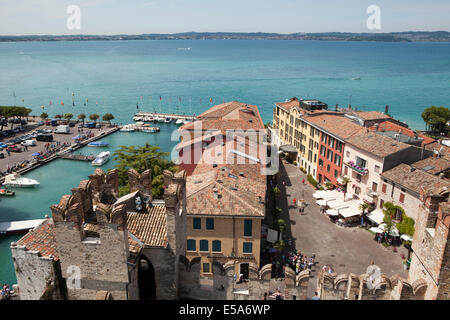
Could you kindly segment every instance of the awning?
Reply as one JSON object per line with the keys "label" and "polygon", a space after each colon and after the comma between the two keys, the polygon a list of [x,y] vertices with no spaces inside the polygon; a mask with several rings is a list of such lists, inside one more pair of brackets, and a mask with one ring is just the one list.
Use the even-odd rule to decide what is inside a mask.
{"label": "awning", "polygon": [[315,202],[320,206],[326,206],[327,204],[328,203],[324,200],[319,200]]}
{"label": "awning", "polygon": [[336,199],[334,200],[327,201],[327,204],[330,208],[335,209],[340,208],[338,207],[345,208],[343,207],[348,207],[344,201],[340,199]]}
{"label": "awning", "polygon": [[297,153],[297,149],[294,146],[290,145],[284,145],[279,148],[279,149],[284,152],[289,153]]}
{"label": "awning", "polygon": [[337,210],[333,209],[329,209],[326,211],[327,215],[334,216],[338,216],[339,214]]}
{"label": "awning", "polygon": [[360,215],[361,213],[361,211],[356,207],[351,207],[347,208],[339,210],[339,213],[342,217],[347,218]]}
{"label": "awning", "polygon": [[377,209],[371,212],[367,215],[367,218],[378,225],[383,223],[384,215],[384,214],[381,209]]}
{"label": "awning", "polygon": [[366,194],[363,196],[363,200],[367,202],[368,203],[373,204],[375,202],[374,197],[370,196],[372,195]]}

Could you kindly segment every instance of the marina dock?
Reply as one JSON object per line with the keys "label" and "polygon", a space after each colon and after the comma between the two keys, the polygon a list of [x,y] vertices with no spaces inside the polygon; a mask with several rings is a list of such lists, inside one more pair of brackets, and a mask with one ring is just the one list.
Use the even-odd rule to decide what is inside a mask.
{"label": "marina dock", "polygon": [[78,154],[66,153],[64,153],[59,155],[59,156],[61,159],[70,160],[83,161],[87,161],[91,162],[91,161],[95,160],[95,156],[90,156]]}
{"label": "marina dock", "polygon": [[[65,149],[57,153],[52,155],[45,159],[24,168],[15,172],[21,175],[35,169],[40,167],[56,159],[63,158],[60,156],[63,156],[81,148],[92,142],[100,139],[118,131],[120,127],[114,126],[104,131],[100,131],[98,134],[91,138],[83,141],[74,145],[72,145]],[[4,177],[0,177],[0,186],[4,181]],[[69,159],[72,160],[79,160],[77,159]],[[84,160],[87,161],[89,160]]]}
{"label": "marina dock", "polygon": [[36,227],[42,223],[45,219],[35,219],[33,220],[16,221],[8,222],[1,222],[0,225],[0,234],[20,233],[24,233],[31,229],[32,229]]}
{"label": "marina dock", "polygon": [[163,118],[169,118],[177,120],[180,119],[184,119],[192,121],[196,120],[198,118],[194,115],[188,115],[172,114],[164,113],[146,112],[139,112],[135,114],[134,117],[151,117],[158,118],[156,117]]}

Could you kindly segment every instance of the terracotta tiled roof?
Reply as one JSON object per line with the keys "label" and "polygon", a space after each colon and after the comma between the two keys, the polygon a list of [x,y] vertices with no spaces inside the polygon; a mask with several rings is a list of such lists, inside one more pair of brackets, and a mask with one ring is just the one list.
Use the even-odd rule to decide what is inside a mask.
{"label": "terracotta tiled roof", "polygon": [[391,117],[381,112],[375,111],[363,111],[359,112],[356,112],[355,115],[356,115],[362,119],[365,120],[370,120],[387,119],[391,118]]}
{"label": "terracotta tiled roof", "polygon": [[127,213],[127,220],[128,230],[147,246],[167,247],[167,235],[166,212],[166,207],[162,205],[153,205],[148,212],[142,213]]}
{"label": "terracotta tiled roof", "polygon": [[276,105],[281,107],[282,108],[286,110],[288,110],[295,107],[299,107],[300,105],[300,101],[296,99],[290,99],[289,101],[285,102],[277,102]]}
{"label": "terracotta tiled roof", "polygon": [[450,161],[450,147],[445,146],[447,145],[440,144],[440,143],[436,141],[436,142],[429,144],[425,146],[425,149],[433,151],[440,152],[443,158],[444,158]]}
{"label": "terracotta tiled roof", "polygon": [[422,189],[440,189],[446,186],[450,191],[450,183],[446,180],[425,172],[421,170],[414,169],[410,166],[406,164],[401,164],[381,174],[381,176],[388,179],[393,181],[397,184],[401,185],[410,190],[416,192],[420,194]]}
{"label": "terracotta tiled roof", "polygon": [[323,114],[322,115],[312,116],[308,116],[304,117],[305,120],[312,123],[317,126],[344,140],[356,135],[366,132],[365,128],[357,124],[351,120],[341,115]]}
{"label": "terracotta tiled roof", "polygon": [[450,169],[450,161],[444,158],[432,157],[430,157],[423,160],[411,164],[412,167],[423,170],[431,174],[436,175],[442,172],[444,172]]}
{"label": "terracotta tiled roof", "polygon": [[233,164],[221,165],[215,168],[210,165],[198,165],[193,174],[187,178],[187,208],[188,214],[217,215],[246,216],[264,216],[264,205],[266,189],[266,176],[261,173],[261,166],[256,164]]}
{"label": "terracotta tiled roof", "polygon": [[219,130],[222,132],[232,129],[237,130],[247,130],[251,129],[258,130],[263,130],[265,129],[257,107],[256,106],[243,103],[236,101],[220,104],[213,107],[198,116],[198,120],[193,122],[188,123],[182,126],[179,130],[197,130],[196,127],[201,125],[201,130]]}
{"label": "terracotta tiled roof", "polygon": [[346,140],[346,142],[360,149],[368,152],[378,157],[383,158],[389,155],[397,152],[411,147],[410,145],[400,142],[396,141],[389,137],[379,134],[373,132],[369,132],[363,134],[354,136]]}
{"label": "terracotta tiled roof", "polygon": [[55,260],[59,259],[56,249],[55,227],[52,219],[45,219],[41,224],[34,229],[30,231],[24,236],[15,243],[18,245],[25,246],[27,250],[40,252],[41,256],[53,256]]}
{"label": "terracotta tiled roof", "polygon": [[[413,137],[415,136],[415,132],[412,130],[408,128],[406,128],[396,123],[394,123],[390,121],[385,121],[378,124],[378,126],[378,131],[392,131],[399,132],[408,136]],[[422,134],[418,133],[417,136],[423,139],[422,145],[426,145],[434,142],[435,140]],[[376,131],[377,129],[375,126],[368,128],[372,131]]]}
{"label": "terracotta tiled roof", "polygon": [[[140,243],[136,241],[129,235],[128,237],[129,245],[129,252],[134,254],[138,254],[143,248],[142,243]],[[129,234],[131,233],[129,232],[128,232]]]}

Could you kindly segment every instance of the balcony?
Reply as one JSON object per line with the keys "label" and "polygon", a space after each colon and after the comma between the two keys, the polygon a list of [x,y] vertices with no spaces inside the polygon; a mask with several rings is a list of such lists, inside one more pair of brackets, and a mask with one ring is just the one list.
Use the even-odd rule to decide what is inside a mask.
{"label": "balcony", "polygon": [[353,161],[350,161],[347,163],[344,164],[349,167],[355,171],[362,176],[364,176],[368,174],[368,169],[366,168],[361,167],[355,164]]}

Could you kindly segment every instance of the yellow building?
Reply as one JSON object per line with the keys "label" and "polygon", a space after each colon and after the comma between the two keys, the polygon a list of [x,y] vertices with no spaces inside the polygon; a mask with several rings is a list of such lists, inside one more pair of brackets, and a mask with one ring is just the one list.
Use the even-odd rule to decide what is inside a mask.
{"label": "yellow building", "polygon": [[305,117],[315,114],[322,113],[327,110],[327,105],[317,100],[300,100],[293,98],[286,102],[280,102],[275,104],[273,120],[273,130],[278,133],[279,145],[293,145],[297,150],[297,160],[298,166],[305,169],[307,174],[311,174],[314,178],[316,177],[318,158],[320,139],[320,130],[308,122]]}
{"label": "yellow building", "polygon": [[[260,135],[266,136],[266,132],[257,107],[235,101],[213,107],[199,116],[199,120],[191,126],[187,125],[180,128],[180,132],[192,130],[195,125],[201,125],[202,129],[221,133],[222,139],[217,134],[214,139],[201,133],[202,140],[208,140],[198,146],[192,136],[186,135],[191,141],[184,140],[179,146],[184,150],[180,166],[188,172],[186,185],[187,195],[186,257],[192,262],[195,258],[200,263],[201,275],[205,278],[211,277],[214,260],[221,264],[230,263],[235,264],[235,275],[243,274],[247,278],[250,268],[260,269],[261,225],[265,215],[266,191],[267,177],[264,170],[267,146],[261,143]],[[184,156],[187,149],[191,154]],[[188,164],[185,160],[195,159]]]}

